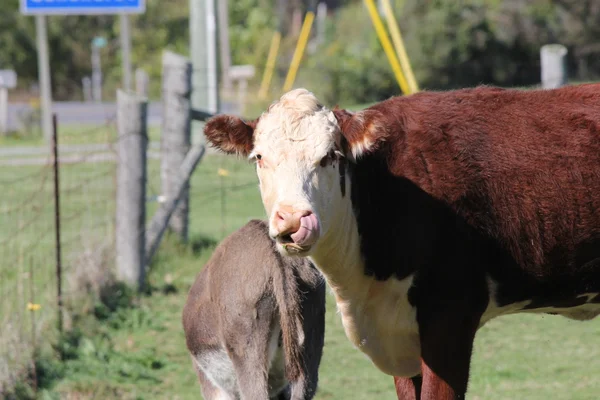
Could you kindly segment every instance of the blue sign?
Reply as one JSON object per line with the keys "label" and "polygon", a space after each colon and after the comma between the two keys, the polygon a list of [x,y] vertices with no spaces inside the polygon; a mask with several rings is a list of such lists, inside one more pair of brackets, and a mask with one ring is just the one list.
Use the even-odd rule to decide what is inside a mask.
{"label": "blue sign", "polygon": [[96,36],[92,41],[92,45],[95,47],[102,48],[106,46],[107,42],[105,38],[100,36]]}
{"label": "blue sign", "polygon": [[145,0],[21,0],[21,13],[29,15],[35,14],[52,15],[63,15],[72,14],[77,15],[122,14],[143,13],[145,10]]}

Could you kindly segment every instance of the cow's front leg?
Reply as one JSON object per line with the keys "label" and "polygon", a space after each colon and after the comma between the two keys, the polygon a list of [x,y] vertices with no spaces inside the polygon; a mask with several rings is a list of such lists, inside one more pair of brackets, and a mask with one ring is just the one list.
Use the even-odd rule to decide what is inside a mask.
{"label": "cow's front leg", "polygon": [[398,400],[420,400],[421,387],[422,383],[422,377],[420,375],[410,378],[394,377],[394,381]]}
{"label": "cow's front leg", "polygon": [[445,313],[439,313],[420,322],[420,327],[422,362],[422,377],[421,400],[455,400],[464,399],[468,386],[470,362],[475,334],[479,323],[479,318],[465,313],[458,313],[454,310],[449,310]]}

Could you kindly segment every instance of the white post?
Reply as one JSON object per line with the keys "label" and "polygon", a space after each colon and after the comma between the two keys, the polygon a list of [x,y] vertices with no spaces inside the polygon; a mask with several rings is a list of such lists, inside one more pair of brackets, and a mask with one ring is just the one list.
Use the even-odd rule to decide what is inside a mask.
{"label": "white post", "polygon": [[557,88],[566,84],[567,82],[567,77],[566,56],[568,51],[565,46],[558,44],[543,45],[540,51],[541,69],[541,75],[542,87],[545,89]]}
{"label": "white post", "polygon": [[46,18],[44,15],[36,15],[36,30],[38,53],[38,72],[40,88],[40,97],[41,113],[42,131],[45,139],[50,143],[53,131],[52,116],[52,97],[50,71],[48,45],[47,37]]}
{"label": "white post", "polygon": [[206,10],[206,18],[207,40],[206,44],[207,52],[207,74],[208,86],[206,89],[208,92],[208,106],[207,111],[216,114],[218,111],[219,106],[218,101],[218,73],[217,69],[216,34],[216,28],[215,7],[214,0],[205,0]]}

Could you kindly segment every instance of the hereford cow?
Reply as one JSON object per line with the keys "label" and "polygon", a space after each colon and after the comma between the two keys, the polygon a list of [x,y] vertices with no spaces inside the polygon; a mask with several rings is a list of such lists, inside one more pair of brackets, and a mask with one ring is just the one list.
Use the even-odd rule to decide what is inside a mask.
{"label": "hereford cow", "polygon": [[383,372],[394,376],[399,399],[461,399],[466,394],[472,348],[477,329],[494,317],[517,312],[552,313],[579,320],[593,319],[600,311],[600,84],[547,90],[524,91],[485,87],[445,92],[426,92],[386,100],[356,113],[323,107],[307,90],[297,89],[285,94],[255,121],[245,122],[235,116],[216,116],[204,128],[209,141],[224,152],[245,154],[256,161],[262,199],[270,221],[270,233],[283,253],[310,257],[333,290],[348,338]]}
{"label": "hereford cow", "polygon": [[282,256],[276,249],[265,221],[252,220],[228,237],[219,245],[191,288],[183,313],[183,323],[187,345],[200,382],[204,399],[211,400],[312,399],[317,389],[319,367],[324,342],[325,284],[320,274],[307,259]]}

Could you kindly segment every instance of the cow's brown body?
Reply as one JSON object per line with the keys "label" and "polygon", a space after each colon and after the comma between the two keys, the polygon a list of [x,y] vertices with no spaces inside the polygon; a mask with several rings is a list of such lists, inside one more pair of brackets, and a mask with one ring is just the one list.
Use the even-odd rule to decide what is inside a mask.
{"label": "cow's brown body", "polygon": [[[389,99],[359,112],[333,111],[339,130],[332,129],[330,111],[309,101],[311,95],[301,91],[291,92],[257,121],[248,124],[219,116],[204,129],[210,141],[226,151],[259,153],[262,200],[272,211],[271,234],[284,250],[294,238],[290,230],[278,226],[294,226],[294,218],[318,227],[318,219],[327,218],[327,231],[308,234],[305,228],[297,231],[301,242],[294,247],[310,256],[332,286],[348,337],[384,371],[396,376],[397,395],[402,399],[464,399],[467,387],[472,346],[477,329],[494,317],[519,312],[540,312],[558,314],[577,320],[589,320],[600,314],[600,83],[550,90],[521,91],[484,87],[446,92],[427,92]],[[328,187],[326,196],[340,203],[329,207],[321,188],[339,170],[341,181],[336,193]],[[343,156],[329,156],[318,163],[325,144]],[[283,185],[297,191],[295,198],[278,197]],[[300,204],[303,208],[280,211],[288,203]],[[279,163],[292,172],[286,176],[274,166]],[[309,139],[321,152],[311,155]],[[306,118],[305,125],[294,122]]]}
{"label": "cow's brown body", "polygon": [[[371,134],[385,136],[386,143],[379,152],[363,156],[353,167],[353,205],[359,212],[358,222],[367,271],[384,280],[414,276],[415,282],[408,296],[418,311],[423,363],[422,373],[436,375],[452,387],[446,394],[432,383],[425,385],[421,398],[459,398],[465,393],[472,345],[476,330],[490,318],[507,313],[538,310],[582,320],[594,318],[600,311],[600,270],[600,84],[550,91],[522,91],[481,88],[441,93],[424,93],[404,98],[394,98],[369,108],[370,122],[379,126]],[[397,379],[399,393],[411,391],[413,380]],[[349,141],[366,131],[344,130],[344,116],[340,116],[342,129]],[[490,302],[500,311],[491,310]],[[386,210],[384,218],[379,210]]]}
{"label": "cow's brown body", "polygon": [[531,277],[539,277],[546,284],[563,286],[570,275],[576,280],[572,289],[579,293],[595,283],[585,278],[590,271],[588,263],[598,257],[600,234],[600,85],[586,85],[554,91],[524,91],[481,88],[443,93],[423,93],[404,98],[394,98],[369,108],[379,112],[377,123],[387,131],[385,152],[366,161],[385,158],[384,168],[392,175],[410,182],[430,198],[449,208],[469,226],[490,238],[510,255],[516,269]]}
{"label": "cow's brown body", "polygon": [[281,256],[276,250],[263,221],[252,220],[222,242],[198,276],[190,291],[183,313],[183,323],[187,345],[200,381],[204,397],[208,400],[239,399],[311,399],[316,392],[318,381],[318,369],[321,357],[324,337],[325,286],[318,272],[308,260]]}

